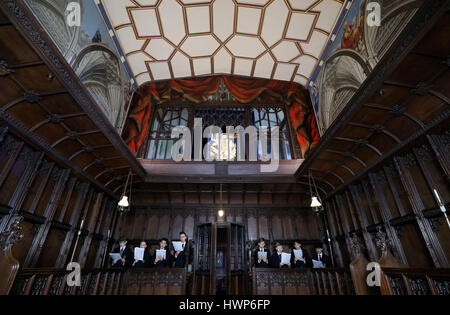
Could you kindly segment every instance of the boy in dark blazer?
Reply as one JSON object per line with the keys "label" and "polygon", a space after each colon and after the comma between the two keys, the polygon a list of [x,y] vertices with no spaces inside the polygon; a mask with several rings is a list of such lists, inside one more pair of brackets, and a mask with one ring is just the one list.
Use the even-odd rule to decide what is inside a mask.
{"label": "boy in dark blazer", "polygon": [[134,259],[134,261],[132,265],[132,267],[137,268],[149,268],[151,265],[151,258],[149,253],[147,250],[147,242],[145,241],[141,241],[139,247],[140,248],[144,248],[144,253],[143,260],[138,260]]}
{"label": "boy in dark blazer", "polygon": [[172,262],[172,257],[167,247],[168,241],[166,238],[162,238],[161,240],[160,238],[159,245],[160,245],[158,249],[165,250],[166,255],[165,258],[161,255],[157,256],[156,254],[157,252],[156,249],[153,255],[152,254],[151,262],[155,268],[159,268],[170,267]]}
{"label": "boy in dark blazer", "polygon": [[183,231],[179,233],[180,237],[180,240],[182,243],[183,250],[175,252],[174,257],[174,267],[177,268],[184,268],[189,264],[193,262],[193,248],[192,244],[188,239],[188,235]]}
{"label": "boy in dark blazer", "polygon": [[[301,242],[299,240],[295,240],[297,241],[294,241],[294,247],[291,252],[291,266],[294,268],[306,268],[311,266],[311,260],[307,251],[302,246]],[[300,258],[295,257],[295,253],[294,250],[300,251],[301,257],[298,257]]]}
{"label": "boy in dark blazer", "polygon": [[[258,248],[254,250],[253,254],[253,258],[254,266],[257,268],[268,268],[269,266],[270,253],[269,252],[265,247],[265,239],[261,237],[258,241]],[[266,252],[267,254],[266,258],[259,259],[259,252]]]}
{"label": "boy in dark blazer", "polygon": [[280,243],[276,243],[275,246],[276,251],[272,254],[271,259],[271,266],[274,268],[289,268],[291,265],[291,263],[283,264],[281,258],[283,252],[283,248],[281,244]]}
{"label": "boy in dark blazer", "polygon": [[131,250],[127,245],[127,240],[123,238],[122,237],[119,241],[119,247],[115,248],[113,252],[111,253],[120,253],[120,254],[122,258],[121,260],[112,260],[111,265],[112,268],[122,268],[129,267],[131,266],[133,262],[134,256]]}
{"label": "boy in dark blazer", "polygon": [[317,252],[313,255],[312,259],[317,261],[321,261],[323,265],[323,268],[330,268],[332,267],[332,263],[330,257],[327,255],[323,253],[323,246],[319,244],[315,246],[315,251]]}

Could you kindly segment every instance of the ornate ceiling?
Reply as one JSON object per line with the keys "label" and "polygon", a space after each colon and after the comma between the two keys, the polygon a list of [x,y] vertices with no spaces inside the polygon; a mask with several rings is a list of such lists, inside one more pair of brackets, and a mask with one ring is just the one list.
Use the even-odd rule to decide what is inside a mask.
{"label": "ornate ceiling", "polygon": [[321,58],[322,52],[329,42],[334,39],[333,33],[336,28],[336,22],[344,8],[344,0],[171,0],[96,0],[100,10],[113,38],[125,57],[122,61],[128,65],[132,72],[138,85],[151,81],[216,74],[229,74],[289,81],[294,81],[306,86]]}

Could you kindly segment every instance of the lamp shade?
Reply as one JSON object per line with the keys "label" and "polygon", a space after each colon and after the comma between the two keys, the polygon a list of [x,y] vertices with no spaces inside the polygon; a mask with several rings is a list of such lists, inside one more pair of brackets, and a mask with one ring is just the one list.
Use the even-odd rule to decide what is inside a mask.
{"label": "lamp shade", "polygon": [[318,199],[317,197],[313,196],[311,201],[311,205],[309,206],[314,207],[318,207],[322,206],[322,205]]}
{"label": "lamp shade", "polygon": [[127,207],[129,206],[128,197],[124,195],[124,197],[123,195],[120,201],[119,200],[118,206],[123,207]]}
{"label": "lamp shade", "polygon": [[223,218],[224,212],[223,210],[219,210],[218,213],[218,214],[221,218],[222,216]]}

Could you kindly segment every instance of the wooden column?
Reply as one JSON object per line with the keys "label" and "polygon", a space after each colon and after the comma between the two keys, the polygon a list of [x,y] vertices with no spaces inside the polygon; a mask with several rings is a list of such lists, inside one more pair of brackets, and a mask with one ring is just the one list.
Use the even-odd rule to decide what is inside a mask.
{"label": "wooden column", "polygon": [[392,218],[391,212],[388,205],[384,194],[381,188],[381,183],[386,182],[386,179],[382,171],[377,174],[373,173],[369,173],[370,183],[377,199],[379,203],[379,207],[381,216],[385,227],[386,233],[388,237],[391,241],[395,252],[404,264],[407,264],[407,259],[400,241],[394,227],[391,225],[390,221]]}
{"label": "wooden column", "polygon": [[377,261],[378,257],[377,251],[370,234],[367,230],[367,226],[369,225],[366,215],[365,211],[363,208],[361,200],[359,194],[361,193],[355,185],[350,185],[350,191],[353,198],[354,204],[357,210],[357,214],[361,223],[361,227],[363,236],[366,244],[366,247],[368,251],[369,257],[372,261]]}
{"label": "wooden column", "polygon": [[[448,267],[448,262],[445,254],[435,234],[432,230],[431,226],[428,220],[424,218],[422,211],[425,209],[424,205],[421,199],[407,166],[406,166],[403,158],[394,157],[395,166],[400,174],[401,181],[408,195],[408,197],[415,215],[415,218],[430,254],[436,267],[441,268]],[[415,164],[416,162],[413,156],[408,156],[409,163]]]}

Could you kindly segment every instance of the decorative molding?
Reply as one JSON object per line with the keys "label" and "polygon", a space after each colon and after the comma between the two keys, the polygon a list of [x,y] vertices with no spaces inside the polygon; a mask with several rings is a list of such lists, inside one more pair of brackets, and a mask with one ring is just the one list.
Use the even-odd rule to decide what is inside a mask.
{"label": "decorative molding", "polygon": [[417,165],[417,161],[413,153],[408,153],[401,159],[403,166],[407,169],[408,169]]}
{"label": "decorative molding", "polygon": [[433,232],[438,233],[439,231],[440,226],[443,224],[444,220],[444,218],[442,214],[441,216],[440,216],[429,218],[430,225]]}
{"label": "decorative molding", "polygon": [[357,257],[362,255],[362,251],[365,247],[360,241],[356,233],[353,233],[351,237],[350,238],[350,245],[352,252],[353,257]]}
{"label": "decorative molding", "polygon": [[393,106],[391,111],[390,112],[391,114],[395,116],[399,116],[403,115],[406,111],[406,107],[398,104],[397,104]]}
{"label": "decorative molding", "polygon": [[13,137],[7,137],[5,141],[3,149],[9,157],[13,156],[16,152],[18,148],[18,144],[17,143]]}
{"label": "decorative molding", "polygon": [[68,138],[74,141],[79,139],[79,133],[75,131],[70,131],[66,134],[67,138]]}
{"label": "decorative molding", "polygon": [[387,236],[387,234],[383,231],[381,226],[377,226],[377,231],[375,235],[376,246],[380,248],[382,252],[384,252],[388,249],[392,247],[392,243]]}
{"label": "decorative molding", "polygon": [[4,60],[0,60],[0,77],[4,77],[14,72],[14,70],[10,68],[8,63]]}
{"label": "decorative molding", "polygon": [[4,231],[0,234],[0,250],[5,251],[11,250],[12,246],[22,239],[24,236],[22,232],[22,228],[20,225],[24,218],[22,216],[16,215],[15,215],[10,222],[9,227]]}
{"label": "decorative molding", "polygon": [[4,140],[6,135],[7,135],[8,131],[8,127],[6,126],[2,127],[4,126],[0,127],[0,142],[1,144]]}
{"label": "decorative molding", "polygon": [[40,95],[36,92],[32,90],[27,91],[23,92],[23,96],[24,100],[30,103],[36,103],[42,99]]}
{"label": "decorative molding", "polygon": [[423,96],[429,93],[430,89],[434,86],[432,84],[428,84],[424,82],[421,82],[417,84],[416,87],[410,90],[411,92],[412,93],[419,96]]}
{"label": "decorative molding", "polygon": [[64,120],[60,115],[53,113],[47,116],[48,121],[54,123],[60,123]]}
{"label": "decorative molding", "polygon": [[25,165],[30,165],[30,164],[35,158],[34,152],[30,149],[26,147],[22,149],[19,155],[18,160],[20,160],[24,161]]}
{"label": "decorative molding", "polygon": [[433,158],[432,149],[429,145],[425,144],[419,148],[415,149],[418,159],[422,160],[423,161],[428,161]]}

